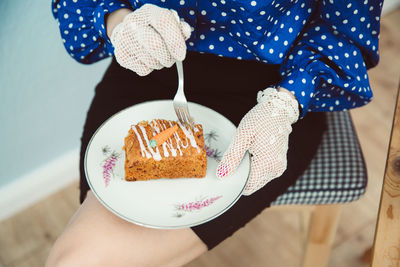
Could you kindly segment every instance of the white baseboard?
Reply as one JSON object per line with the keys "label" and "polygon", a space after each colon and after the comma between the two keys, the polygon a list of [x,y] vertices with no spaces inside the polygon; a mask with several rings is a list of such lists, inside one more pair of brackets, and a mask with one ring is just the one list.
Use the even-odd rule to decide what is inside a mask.
{"label": "white baseboard", "polygon": [[79,175],[79,149],[75,149],[22,177],[0,188],[0,221],[10,217],[20,211],[65,187],[78,179]]}

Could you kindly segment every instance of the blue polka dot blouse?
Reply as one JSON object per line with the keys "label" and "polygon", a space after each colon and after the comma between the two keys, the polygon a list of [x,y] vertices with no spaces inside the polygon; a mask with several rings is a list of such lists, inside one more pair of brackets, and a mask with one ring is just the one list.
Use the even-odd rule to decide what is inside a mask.
{"label": "blue polka dot blouse", "polygon": [[303,109],[303,116],[308,111],[337,111],[357,107],[367,103],[373,98],[366,70],[377,64],[379,59],[378,46],[382,0],[225,0],[84,0],[52,0],[53,15],[58,21],[63,42],[70,55],[81,63],[92,63],[113,55],[113,47],[106,34],[104,19],[105,15],[121,8],[137,9],[147,2],[166,8],[175,9],[182,18],[191,25],[193,31],[187,45],[189,50],[208,53],[245,60],[255,60],[270,64],[280,64],[282,80],[277,86],[286,88],[294,93]]}

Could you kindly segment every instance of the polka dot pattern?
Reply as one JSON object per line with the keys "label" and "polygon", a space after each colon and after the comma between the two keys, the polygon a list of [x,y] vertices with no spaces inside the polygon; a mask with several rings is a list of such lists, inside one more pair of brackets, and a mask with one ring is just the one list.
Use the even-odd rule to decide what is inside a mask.
{"label": "polka dot pattern", "polygon": [[129,2],[120,0],[116,1],[105,1],[89,0],[85,1],[69,0],[52,0],[52,10],[54,18],[59,21],[60,32],[66,49],[71,56],[78,61],[85,64],[89,64],[95,62],[113,55],[114,49],[110,41],[107,37],[104,22],[105,15],[121,8],[126,8],[130,6]]}
{"label": "polka dot pattern", "polygon": [[307,111],[330,111],[343,110],[364,105],[373,98],[366,70],[376,65],[379,58],[378,46],[380,22],[380,17],[383,1],[333,0],[308,1],[304,0],[239,0],[235,1],[219,0],[198,1],[194,0],[89,0],[85,1],[67,0],[52,0],[52,9],[54,17],[58,20],[63,42],[70,55],[80,62],[85,63],[95,62],[113,54],[113,47],[106,34],[104,19],[106,15],[122,7],[136,9],[147,3],[176,10],[181,18],[191,25],[193,31],[187,42],[188,50],[245,60],[254,60],[269,64],[280,64],[282,80],[278,85],[286,88],[294,93],[303,110],[303,117]]}
{"label": "polka dot pattern", "polygon": [[[296,43],[281,66],[282,81],[279,85],[293,92],[303,108],[303,117],[307,111],[338,111],[361,106],[367,104],[373,97],[367,73],[367,69],[376,65],[379,59],[378,50],[373,48],[378,46],[379,23],[374,22],[375,18],[380,16],[382,2],[373,3],[368,1],[347,1],[345,5],[337,0],[330,0],[321,2],[320,10],[305,26],[300,42]],[[370,6],[374,6],[371,12]]]}

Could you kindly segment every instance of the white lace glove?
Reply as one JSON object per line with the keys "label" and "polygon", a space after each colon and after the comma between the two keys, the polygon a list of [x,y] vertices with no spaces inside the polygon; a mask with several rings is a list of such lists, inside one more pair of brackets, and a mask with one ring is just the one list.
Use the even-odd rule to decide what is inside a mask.
{"label": "white lace glove", "polygon": [[140,8],[125,16],[124,20],[113,29],[110,39],[114,47],[114,52],[117,62],[122,66],[135,72],[139,75],[144,76],[148,74],[155,69],[160,69],[164,67],[171,67],[177,60],[182,61],[186,55],[186,46],[185,41],[190,37],[191,31],[189,24],[180,20],[176,11],[164,8],[151,4],[145,4]]}
{"label": "white lace glove", "polygon": [[298,102],[285,92],[279,92],[273,88],[268,88],[263,91],[260,91],[257,98],[258,104],[248,112],[240,122],[233,140],[223,157],[217,168],[217,176],[221,178],[230,175],[238,166],[247,150],[252,156],[251,163],[251,171],[249,180],[243,193],[245,195],[250,195],[262,187],[274,178],[279,177],[286,170],[287,162],[288,139],[289,135],[292,130],[291,124],[295,123],[298,119],[299,113]]}

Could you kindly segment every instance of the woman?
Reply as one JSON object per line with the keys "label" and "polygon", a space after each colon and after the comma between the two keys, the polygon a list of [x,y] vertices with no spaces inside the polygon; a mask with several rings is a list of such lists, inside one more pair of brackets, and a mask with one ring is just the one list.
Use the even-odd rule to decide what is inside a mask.
{"label": "woman", "polygon": [[[109,0],[103,1],[53,0],[53,13],[59,24],[64,44],[68,52],[80,63],[92,63],[114,54],[113,61],[96,89],[96,93],[88,113],[82,138],[81,157],[81,206],[55,244],[48,258],[47,266],[174,266],[183,265],[207,250],[213,248],[251,220],[288,188],[307,167],[315,152],[325,128],[325,117],[323,111],[337,111],[361,106],[371,101],[372,95],[366,70],[376,65],[379,57],[378,50],[379,18],[383,1],[302,1],[231,1],[225,0],[211,1],[177,0],[173,1]],[[107,211],[95,198],[88,188],[83,169],[83,156],[92,134],[107,118],[126,107],[145,101],[157,99],[172,99],[177,87],[177,75],[173,63],[184,60],[186,94],[189,100],[208,106],[224,115],[238,126],[236,134],[217,168],[217,176],[227,180],[247,150],[252,156],[252,166],[249,181],[242,197],[231,209],[212,221],[189,229],[171,230],[158,230],[145,228],[126,222]]]}

